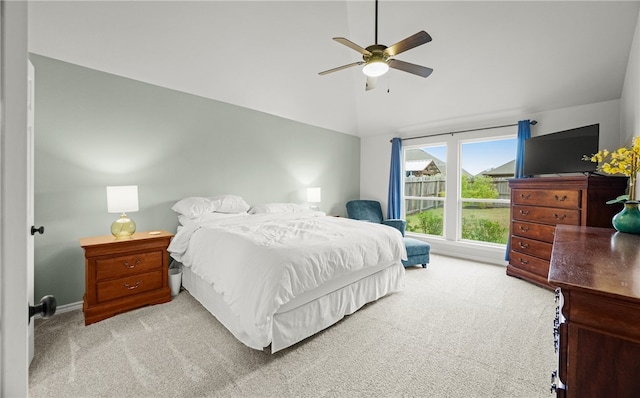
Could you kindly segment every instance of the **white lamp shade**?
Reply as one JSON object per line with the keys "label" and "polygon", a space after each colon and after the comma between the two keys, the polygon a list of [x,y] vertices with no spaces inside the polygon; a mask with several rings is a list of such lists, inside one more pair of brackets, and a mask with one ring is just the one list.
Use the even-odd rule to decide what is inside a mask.
{"label": "white lamp shade", "polygon": [[312,203],[320,203],[321,201],[321,188],[319,187],[311,187],[307,188],[307,202]]}
{"label": "white lamp shade", "polygon": [[382,75],[386,73],[389,69],[389,67],[387,63],[381,60],[375,61],[370,62],[364,66],[363,71],[364,74],[370,77],[377,77]]}
{"label": "white lamp shade", "polygon": [[108,213],[122,213],[138,211],[138,186],[107,186],[107,195]]}

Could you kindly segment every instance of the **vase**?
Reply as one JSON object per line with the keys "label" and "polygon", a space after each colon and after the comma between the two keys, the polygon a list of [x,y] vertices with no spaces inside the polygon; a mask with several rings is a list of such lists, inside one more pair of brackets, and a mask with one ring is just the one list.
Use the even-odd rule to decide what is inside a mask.
{"label": "vase", "polygon": [[619,232],[640,234],[640,210],[638,207],[639,201],[626,201],[623,210],[615,215],[612,220],[613,227]]}

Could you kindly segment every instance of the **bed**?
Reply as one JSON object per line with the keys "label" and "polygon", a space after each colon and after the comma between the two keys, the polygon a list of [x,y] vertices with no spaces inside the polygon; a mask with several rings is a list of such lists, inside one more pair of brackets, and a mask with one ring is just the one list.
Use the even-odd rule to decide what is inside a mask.
{"label": "bed", "polygon": [[334,324],[345,316],[353,313],[366,304],[403,288],[405,271],[401,261],[407,257],[401,234],[393,227],[331,216],[293,204],[270,204],[250,207],[237,197],[241,206],[224,207],[213,197],[214,206],[205,203],[213,198],[201,198],[204,202],[193,212],[194,206],[180,209],[178,203],[172,208],[178,212],[180,224],[169,248],[170,255],[181,264],[183,273],[182,286],[224,325],[236,338],[249,347],[260,350],[270,347],[271,354],[284,349]]}

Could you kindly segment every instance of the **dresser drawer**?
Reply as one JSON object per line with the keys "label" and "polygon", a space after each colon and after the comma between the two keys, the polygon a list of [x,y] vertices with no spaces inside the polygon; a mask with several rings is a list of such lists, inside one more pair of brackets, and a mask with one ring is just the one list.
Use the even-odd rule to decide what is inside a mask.
{"label": "dresser drawer", "polygon": [[146,272],[156,269],[160,269],[163,265],[162,261],[163,255],[162,251],[157,251],[136,254],[102,259],[97,259],[95,263],[96,278],[99,282],[107,279],[118,278]]}
{"label": "dresser drawer", "polygon": [[511,194],[512,200],[514,204],[537,206],[558,208],[579,209],[580,207],[580,196],[581,192],[576,190],[564,190],[518,189],[514,189]]}
{"label": "dresser drawer", "polygon": [[509,264],[523,270],[528,271],[535,274],[547,279],[548,275],[549,265],[549,261],[525,254],[517,252],[511,249],[509,255]]}
{"label": "dresser drawer", "polygon": [[123,297],[135,295],[144,292],[161,288],[163,281],[163,274],[162,270],[145,273],[98,283],[97,286],[97,300],[99,303]]}
{"label": "dresser drawer", "polygon": [[543,259],[548,260],[551,258],[552,244],[535,240],[514,236],[512,235],[510,245],[511,250]]}
{"label": "dresser drawer", "polygon": [[555,225],[539,224],[521,221],[517,221],[513,220],[512,225],[511,234],[514,235],[537,240],[542,241],[549,243],[553,243],[555,231]]}
{"label": "dresser drawer", "polygon": [[514,220],[530,221],[531,222],[555,225],[557,224],[580,225],[580,210],[572,209],[537,207],[530,206],[514,205],[512,208],[512,216]]}

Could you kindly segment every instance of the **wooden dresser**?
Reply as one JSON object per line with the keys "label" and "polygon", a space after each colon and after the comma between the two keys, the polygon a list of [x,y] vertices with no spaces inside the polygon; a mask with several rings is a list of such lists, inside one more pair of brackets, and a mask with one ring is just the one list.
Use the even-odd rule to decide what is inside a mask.
{"label": "wooden dresser", "polygon": [[554,328],[558,358],[558,370],[552,374],[552,390],[556,390],[558,397],[580,398],[587,397],[638,397],[640,393],[640,235],[619,233],[612,229],[570,226],[558,226],[554,242],[548,280],[551,285],[558,287],[556,291],[558,306]]}
{"label": "wooden dresser", "polygon": [[562,224],[584,226],[611,227],[611,218],[623,208],[621,204],[607,205],[606,201],[613,199],[625,193],[627,184],[627,177],[593,176],[525,178],[508,180],[511,191],[511,220],[508,275],[518,277],[545,287],[551,288],[547,280],[555,227]]}
{"label": "wooden dresser", "polygon": [[131,238],[114,238],[112,235],[79,239],[85,254],[85,293],[83,303],[85,326],[126,311],[148,305],[171,301],[171,292],[168,282],[168,269],[169,257],[167,248],[173,235],[165,231],[156,231],[152,233],[146,232],[135,233]]}

